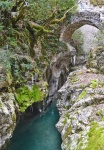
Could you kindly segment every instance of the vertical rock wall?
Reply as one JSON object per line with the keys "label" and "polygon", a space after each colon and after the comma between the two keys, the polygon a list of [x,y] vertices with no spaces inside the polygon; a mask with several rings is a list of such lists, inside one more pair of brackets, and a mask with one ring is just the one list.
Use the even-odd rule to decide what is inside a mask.
{"label": "vertical rock wall", "polygon": [[63,86],[59,91],[60,96],[57,103],[57,106],[59,110],[60,114],[60,119],[57,125],[56,125],[62,137],[62,150],[102,150],[104,147],[104,108],[104,66],[104,57],[103,52],[104,54],[104,48],[99,47],[98,49],[92,51],[89,55],[88,59],[88,63],[87,65],[89,68],[82,67],[82,69],[79,69],[70,73],[65,84]]}
{"label": "vertical rock wall", "polygon": [[0,149],[2,148],[11,137],[13,133],[14,129],[16,125],[16,117],[15,108],[18,107],[18,106],[15,101],[14,95],[11,93],[2,93],[2,95],[0,95]]}

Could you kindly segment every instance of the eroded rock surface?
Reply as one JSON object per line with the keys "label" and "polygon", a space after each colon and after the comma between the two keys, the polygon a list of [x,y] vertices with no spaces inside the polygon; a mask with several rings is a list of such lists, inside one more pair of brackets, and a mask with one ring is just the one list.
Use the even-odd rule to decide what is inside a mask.
{"label": "eroded rock surface", "polygon": [[87,67],[97,69],[98,72],[104,74],[104,47],[101,47],[91,50],[90,55],[89,53],[89,58],[87,63]]}
{"label": "eroded rock surface", "polygon": [[10,139],[14,130],[16,123],[16,117],[15,108],[18,107],[17,104],[13,104],[15,103],[14,95],[11,93],[2,93],[4,94],[0,95],[0,148],[6,143],[8,139]]}
{"label": "eroded rock surface", "polygon": [[[56,126],[61,134],[63,143],[62,144],[62,149],[65,150],[95,150],[102,150],[104,147],[104,108],[104,74],[102,70],[99,68],[103,68],[104,64],[103,60],[104,60],[103,52],[104,52],[103,48],[99,48],[96,50],[91,52],[89,55],[94,57],[89,57],[88,63],[87,67],[88,65],[89,68],[84,67],[81,69],[71,72],[68,77],[66,82],[63,87],[59,90],[59,99],[57,103],[57,106],[59,110],[61,116],[59,121]],[[92,63],[90,62],[95,61],[97,65],[95,66],[91,65]]]}

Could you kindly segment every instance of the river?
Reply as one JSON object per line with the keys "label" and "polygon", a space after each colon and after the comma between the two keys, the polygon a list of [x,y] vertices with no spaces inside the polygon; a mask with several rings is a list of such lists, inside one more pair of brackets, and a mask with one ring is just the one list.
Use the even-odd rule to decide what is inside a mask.
{"label": "river", "polygon": [[60,134],[57,130],[55,126],[59,118],[59,114],[57,109],[55,103],[53,103],[44,114],[36,118],[36,117],[26,120],[26,119],[20,122],[17,126],[15,130],[12,138],[11,139],[10,144],[9,144],[7,149],[5,150],[61,150],[61,138]]}

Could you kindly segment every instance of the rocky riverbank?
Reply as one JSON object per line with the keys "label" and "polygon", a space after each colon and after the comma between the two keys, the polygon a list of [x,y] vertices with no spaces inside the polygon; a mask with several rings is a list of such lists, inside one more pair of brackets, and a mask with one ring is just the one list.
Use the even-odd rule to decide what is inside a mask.
{"label": "rocky riverbank", "polygon": [[57,105],[58,108],[60,113],[60,119],[56,126],[61,134],[62,138],[62,150],[87,150],[91,149],[98,150],[102,150],[104,147],[104,142],[103,144],[104,138],[104,87],[104,48],[99,47],[98,49],[94,50],[91,51],[88,58],[87,66],[88,68],[84,67],[81,69],[76,70],[70,73],[65,84],[63,86],[59,91],[59,95],[60,95]]}
{"label": "rocky riverbank", "polygon": [[4,94],[0,95],[0,119],[1,117],[0,122],[0,147],[4,146],[7,141],[9,140],[12,135],[14,129],[16,125],[16,115],[15,111],[17,107],[18,109],[18,103],[17,105],[13,94],[11,93],[2,93]]}

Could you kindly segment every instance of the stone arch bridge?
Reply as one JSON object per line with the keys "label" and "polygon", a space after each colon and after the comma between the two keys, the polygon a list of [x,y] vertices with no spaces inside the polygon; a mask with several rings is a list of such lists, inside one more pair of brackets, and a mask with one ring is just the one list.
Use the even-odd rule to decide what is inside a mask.
{"label": "stone arch bridge", "polygon": [[49,81],[49,100],[50,102],[53,98],[54,99],[55,94],[58,89],[59,86],[60,88],[65,81],[66,79],[65,73],[66,75],[69,71],[70,69],[69,65],[70,66],[74,67],[77,61],[77,65],[83,64],[85,62],[85,58],[76,58],[76,51],[74,47],[74,43],[71,38],[72,38],[72,34],[75,33],[73,32],[82,26],[87,24],[90,25],[94,26],[99,29],[101,29],[103,28],[103,24],[101,18],[101,14],[99,12],[95,12],[83,11],[84,12],[79,12],[71,16],[71,22],[63,31],[61,35],[60,40],[66,43],[69,49],[69,51],[63,52],[56,55],[51,62],[50,68],[47,69],[47,73],[46,74],[47,78]]}
{"label": "stone arch bridge", "polygon": [[66,27],[64,29],[62,33],[60,38],[61,40],[62,41],[67,43],[71,43],[69,44],[73,45],[73,42],[71,38],[73,33],[75,33],[73,32],[82,26],[87,24],[88,25],[94,26],[95,27],[101,30],[104,29],[104,23],[103,21],[104,17],[101,12],[88,11],[84,11],[82,12],[78,12],[72,15],[71,17],[70,24]]}

